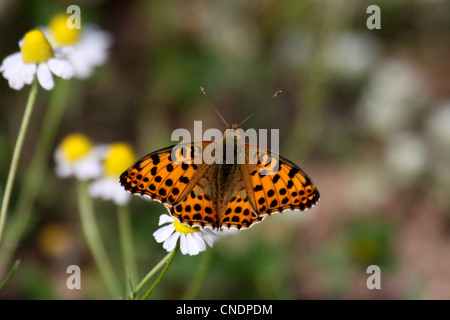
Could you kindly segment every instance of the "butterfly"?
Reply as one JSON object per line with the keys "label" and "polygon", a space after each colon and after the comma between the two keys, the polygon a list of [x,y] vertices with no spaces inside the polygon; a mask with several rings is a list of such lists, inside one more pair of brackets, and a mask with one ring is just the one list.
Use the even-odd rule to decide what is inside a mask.
{"label": "butterfly", "polygon": [[[201,161],[205,151],[219,142],[202,141],[168,147],[149,154],[136,162],[123,172],[119,180],[121,185],[129,192],[149,197],[164,204],[170,213],[182,223],[190,226],[209,227],[220,230],[226,228],[245,229],[262,220],[269,215],[287,210],[307,210],[318,202],[320,196],[318,190],[305,172],[292,162],[267,150],[244,143],[246,162],[241,164],[213,163]],[[238,125],[232,125],[231,129],[236,130]],[[224,133],[223,142],[228,138]]]}
{"label": "butterfly", "polygon": [[[287,210],[307,210],[318,202],[320,197],[318,189],[304,171],[292,162],[268,150],[242,142],[237,125],[233,124],[224,132],[222,140],[195,142],[168,147],[151,153],[137,161],[121,174],[119,182],[128,192],[149,197],[164,204],[170,214],[184,224],[194,227],[207,227],[219,230],[226,228],[245,229],[262,220],[269,215]],[[231,150],[231,164],[229,160],[230,152],[225,148],[230,141],[236,147]],[[228,125],[219,112],[220,117]],[[273,97],[282,92],[278,91]],[[202,87],[202,92],[206,95]]]}

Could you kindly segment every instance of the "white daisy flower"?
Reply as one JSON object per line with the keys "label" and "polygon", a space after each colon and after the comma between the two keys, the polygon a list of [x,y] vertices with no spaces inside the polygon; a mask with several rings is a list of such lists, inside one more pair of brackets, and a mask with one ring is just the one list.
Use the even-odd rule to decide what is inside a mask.
{"label": "white daisy flower", "polygon": [[123,189],[118,181],[118,178],[127,167],[137,159],[132,149],[128,144],[119,142],[109,145],[106,150],[105,157],[103,161],[103,175],[98,179],[91,183],[89,187],[89,192],[92,197],[99,197],[105,200],[111,200],[118,205],[125,205],[130,201],[131,195]]}
{"label": "white daisy flower", "polygon": [[88,78],[93,73],[93,69],[98,66],[103,65],[106,61],[109,55],[109,49],[112,43],[112,38],[110,34],[97,28],[94,24],[84,26],[79,29],[69,29],[67,26],[68,14],[63,13],[55,16],[51,21],[48,28],[42,28],[42,30],[49,40],[53,47],[58,48],[62,46],[70,46],[74,49],[66,54],[66,58],[74,67],[76,77],[82,79]]}
{"label": "white daisy flower", "polygon": [[166,214],[160,215],[159,226],[167,224],[154,232],[153,235],[158,243],[163,243],[163,247],[166,251],[170,252],[174,250],[179,238],[180,240],[180,249],[183,254],[195,255],[206,250],[207,248],[207,244],[212,247],[217,236],[216,232],[210,229],[202,229],[199,227],[190,227],[183,224],[173,217]]}
{"label": "white daisy flower", "polygon": [[103,146],[94,147],[89,139],[84,134],[71,134],[63,140],[55,152],[54,157],[56,163],[56,167],[55,171],[57,176],[63,178],[73,176],[80,180],[86,180],[96,178],[102,174],[102,163],[101,163],[105,153],[105,147]]}
{"label": "white daisy flower", "polygon": [[44,35],[40,30],[33,30],[26,33],[24,37],[19,43],[21,51],[5,58],[0,67],[0,71],[8,81],[11,88],[18,90],[22,89],[26,83],[28,85],[33,82],[36,74],[39,82],[42,87],[47,90],[53,89],[54,85],[53,74],[64,79],[70,79],[74,74],[74,69],[70,63],[61,58],[65,54],[71,51],[69,47],[62,47],[54,50]]}

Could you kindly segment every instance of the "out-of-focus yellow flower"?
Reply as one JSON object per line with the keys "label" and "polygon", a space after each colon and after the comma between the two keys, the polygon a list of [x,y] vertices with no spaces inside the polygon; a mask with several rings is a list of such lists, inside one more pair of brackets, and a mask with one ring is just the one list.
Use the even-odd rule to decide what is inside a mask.
{"label": "out-of-focus yellow flower", "polygon": [[135,153],[129,144],[121,142],[111,144],[107,147],[103,164],[103,176],[92,183],[88,189],[92,197],[100,197],[106,200],[111,200],[119,205],[123,205],[129,202],[131,195],[121,187],[118,181],[120,175],[126,168],[136,160]]}
{"label": "out-of-focus yellow flower", "polygon": [[119,142],[110,145],[104,162],[105,176],[117,178],[126,169],[136,160],[136,156],[133,150],[129,144],[125,143]]}
{"label": "out-of-focus yellow flower", "polygon": [[57,15],[53,17],[49,24],[49,31],[54,38],[58,46],[65,45],[75,45],[79,41],[80,35],[80,29],[74,28],[70,29],[67,25],[67,21],[69,16],[63,13]]}
{"label": "out-of-focus yellow flower", "polygon": [[75,161],[85,156],[90,152],[92,148],[92,144],[90,140],[84,135],[80,134],[73,134],[66,137],[61,143],[61,149],[63,153],[65,160],[70,161]]}
{"label": "out-of-focus yellow flower", "polygon": [[58,48],[62,46],[70,46],[74,49],[66,54],[66,59],[74,66],[75,72],[75,77],[82,79],[87,78],[92,74],[95,67],[103,65],[106,61],[109,55],[109,49],[112,43],[112,36],[107,32],[100,30],[93,24],[82,25],[80,29],[75,28],[71,29],[67,26],[67,22],[70,17],[69,14],[63,13],[55,16],[50,22],[47,28],[42,28],[43,32],[48,38],[54,48]]}
{"label": "out-of-focus yellow flower", "polygon": [[40,231],[38,235],[38,245],[42,253],[49,257],[53,258],[61,256],[67,253],[73,246],[73,242],[74,242],[69,230],[62,224],[57,222],[53,222],[44,226]]}
{"label": "out-of-focus yellow flower", "polygon": [[74,176],[81,180],[86,180],[95,178],[101,175],[102,171],[101,162],[106,148],[103,146],[94,147],[89,138],[82,134],[76,133],[70,135],[63,139],[56,151],[54,156],[56,164],[56,174],[60,177],[65,177]]}

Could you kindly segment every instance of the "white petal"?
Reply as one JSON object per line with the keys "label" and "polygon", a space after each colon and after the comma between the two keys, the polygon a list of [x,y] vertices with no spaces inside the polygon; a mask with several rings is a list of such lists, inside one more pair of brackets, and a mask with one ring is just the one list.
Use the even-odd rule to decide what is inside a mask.
{"label": "white petal", "polygon": [[63,159],[62,153],[61,149],[57,148],[54,154],[54,160],[56,165],[55,170],[56,175],[61,178],[65,178],[71,175],[72,175],[72,173],[71,166],[66,163]]}
{"label": "white petal", "polygon": [[177,243],[179,236],[180,238],[180,233],[178,232],[174,232],[163,244],[163,248],[167,250],[166,251],[170,252],[173,251]]}
{"label": "white petal", "polygon": [[9,83],[10,87],[14,89],[19,90],[26,84],[30,84],[33,82],[36,72],[36,64],[25,64],[21,63],[23,64],[17,65],[13,68],[10,68],[11,72],[4,72],[4,76],[9,78]]}
{"label": "white petal", "polygon": [[106,158],[107,152],[109,149],[109,145],[105,144],[101,144],[94,147],[93,148],[89,154],[90,157],[98,159],[98,161],[101,161]]}
{"label": "white petal", "polygon": [[186,245],[188,253],[188,254],[192,256],[198,254],[198,252],[197,248],[195,244],[196,243],[192,241],[192,234],[186,234]]}
{"label": "white petal", "polygon": [[213,245],[216,239],[217,239],[217,235],[214,231],[207,229],[201,229],[200,231],[202,235],[203,240],[211,247],[213,247]]}
{"label": "white petal", "polygon": [[95,198],[97,197],[101,197],[102,193],[102,192],[104,189],[104,179],[100,179],[93,182],[89,185],[88,191],[91,196]]}
{"label": "white petal", "polygon": [[195,241],[193,240],[192,233],[188,233],[190,234],[185,234],[187,250],[188,250],[189,255],[195,255],[197,250],[197,246]]}
{"label": "white petal", "polygon": [[94,161],[88,161],[91,159],[84,159],[77,162],[73,165],[73,172],[75,177],[80,180],[86,181],[86,180],[98,178],[100,176],[101,176],[103,170],[101,165],[102,164]]}
{"label": "white petal", "polygon": [[76,52],[75,48],[72,46],[66,46],[62,47],[56,48],[54,50],[54,53],[57,58],[60,57],[67,55],[74,54],[72,53]]}
{"label": "white petal", "polygon": [[24,87],[25,83],[22,77],[14,76],[13,76],[8,79],[8,83],[11,88],[16,90],[20,90]]}
{"label": "white petal", "polygon": [[76,77],[81,79],[89,77],[93,72],[95,67],[105,63],[109,55],[109,48],[112,42],[111,36],[108,33],[98,30],[94,27],[88,25],[88,26],[83,27],[83,31],[80,38],[71,51],[66,47],[62,47],[54,50],[55,54],[55,57],[63,56],[71,63],[74,68]]}
{"label": "white petal", "polygon": [[192,235],[193,238],[197,245],[199,249],[199,252],[202,252],[206,250],[207,248],[206,244],[200,232],[194,232]]}
{"label": "white petal", "polygon": [[17,52],[8,56],[5,58],[4,59],[1,66],[0,67],[0,72],[2,72],[10,66],[12,65],[16,65],[18,62],[22,62],[23,64],[21,52]]}
{"label": "white petal", "polygon": [[36,71],[36,65],[32,63],[30,64],[26,64],[23,62],[21,53],[20,52],[9,56],[5,58],[0,68],[0,72],[2,72],[4,78],[8,80],[10,87],[16,90],[22,89],[25,84],[31,84],[34,78]]}
{"label": "white petal", "polygon": [[190,233],[185,235],[186,237],[186,244],[189,255],[196,255],[201,251],[200,248],[199,244],[194,237],[192,233]]}
{"label": "white petal", "polygon": [[73,66],[68,62],[64,60],[60,59],[52,58],[47,61],[47,64],[51,71],[53,73],[59,77],[63,78],[64,79],[69,79],[73,77],[75,72]]}
{"label": "white petal", "polygon": [[171,224],[160,228],[153,233],[153,237],[154,236],[156,241],[159,243],[166,241],[173,233],[175,230],[173,224]]}
{"label": "white petal", "polygon": [[80,79],[85,79],[91,76],[93,72],[94,66],[91,65],[87,63],[85,57],[79,54],[73,54],[68,57],[68,59],[74,68],[76,77]]}
{"label": "white petal", "polygon": [[81,159],[73,163],[73,168],[75,177],[81,180],[86,180],[98,178],[103,174],[102,159],[99,154],[95,151],[95,147],[90,153]]}
{"label": "white petal", "polygon": [[166,214],[162,214],[159,219],[159,225],[161,225],[167,223],[173,223],[175,220],[176,219]]}
{"label": "white petal", "polygon": [[114,192],[112,200],[113,200],[115,204],[120,205],[124,205],[128,204],[131,198],[131,194],[130,194],[122,188],[122,187],[114,178],[114,180],[116,184],[114,188]]}
{"label": "white petal", "polygon": [[24,82],[29,85],[30,84],[34,81],[37,68],[36,64],[24,64],[24,67],[21,69]]}
{"label": "white petal", "polygon": [[187,243],[186,235],[185,234],[181,234],[180,237],[180,249],[182,254],[185,255],[189,253],[189,249]]}
{"label": "white petal", "polygon": [[67,165],[64,163],[57,163],[55,169],[55,175],[61,178],[65,178],[69,177],[73,175],[73,171],[71,167],[72,166]]}
{"label": "white petal", "polygon": [[89,194],[93,197],[100,197],[105,200],[112,200],[115,204],[120,205],[124,205],[128,203],[131,199],[131,195],[122,188],[118,182],[116,178],[109,177],[106,177],[95,180],[89,186]]}
{"label": "white petal", "polygon": [[40,63],[37,69],[37,75],[39,82],[44,89],[49,90],[53,89],[54,85],[54,82],[53,77],[47,64],[48,63]]}

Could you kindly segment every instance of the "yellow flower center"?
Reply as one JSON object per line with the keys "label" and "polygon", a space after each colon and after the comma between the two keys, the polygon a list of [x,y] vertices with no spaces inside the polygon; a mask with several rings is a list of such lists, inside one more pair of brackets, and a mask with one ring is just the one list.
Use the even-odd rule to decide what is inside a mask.
{"label": "yellow flower center", "polygon": [[75,161],[85,156],[90,152],[92,148],[92,144],[90,140],[84,135],[80,134],[73,134],[68,136],[62,141],[61,145],[61,149],[63,152],[65,159],[69,161]]}
{"label": "yellow flower center", "polygon": [[175,220],[174,223],[175,230],[180,233],[185,234],[193,233],[199,231],[200,228],[198,227],[194,227],[194,228],[184,225],[177,220]]}
{"label": "yellow flower center", "polygon": [[43,34],[40,30],[35,29],[26,33],[24,39],[21,49],[22,57],[24,63],[41,63],[46,61],[54,57],[54,53],[52,48],[50,44]]}
{"label": "yellow flower center", "polygon": [[105,176],[118,177],[137,159],[131,147],[126,143],[115,143],[110,146],[108,151],[107,156],[104,161]]}
{"label": "yellow flower center", "polygon": [[68,28],[67,23],[69,15],[64,13],[55,16],[49,23],[49,27],[52,34],[58,45],[62,46],[67,45],[72,45],[77,42],[79,38],[80,30],[75,28],[71,29]]}

